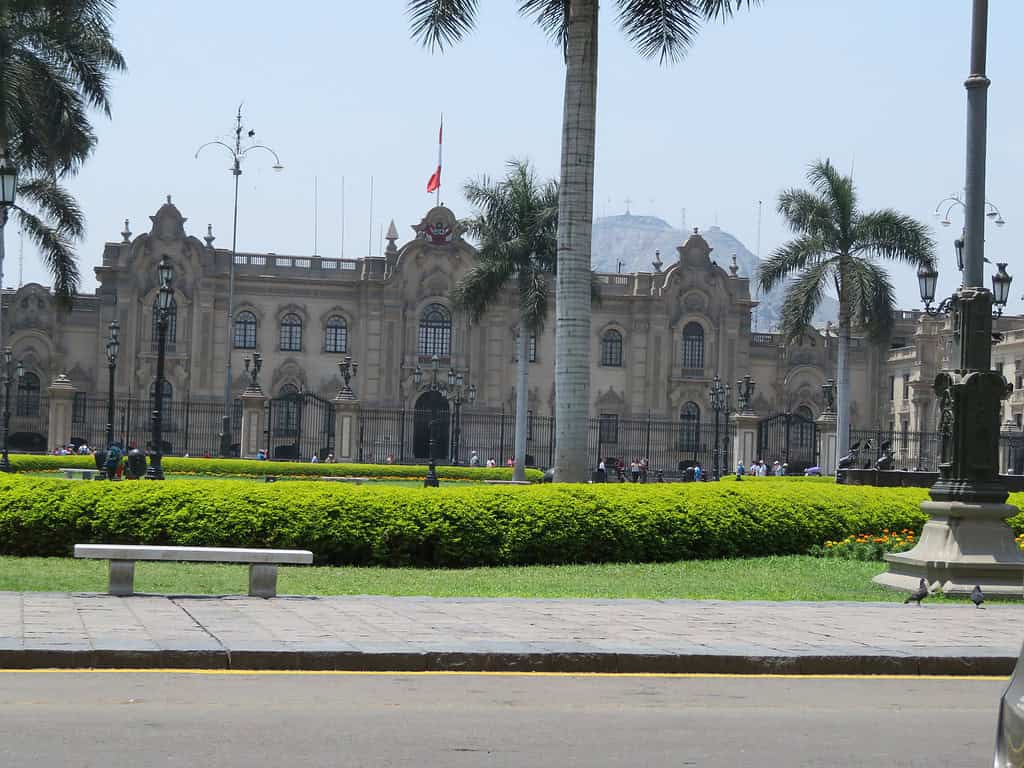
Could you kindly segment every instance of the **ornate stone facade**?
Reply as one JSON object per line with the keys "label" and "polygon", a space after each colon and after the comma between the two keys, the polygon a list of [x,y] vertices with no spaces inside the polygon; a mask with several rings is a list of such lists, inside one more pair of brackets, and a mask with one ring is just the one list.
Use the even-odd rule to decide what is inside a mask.
{"label": "ornate stone facade", "polygon": [[[401,245],[392,226],[383,257],[349,260],[264,253],[238,253],[235,260],[235,325],[230,335],[233,366],[232,392],[238,398],[249,383],[241,361],[254,351],[262,354],[261,387],[270,397],[284,391],[305,391],[331,400],[342,385],[336,364],[347,353],[360,363],[353,387],[364,407],[415,408],[427,385],[414,383],[413,371],[437,353],[444,371],[452,367],[478,388],[477,410],[513,408],[518,303],[511,292],[476,325],[451,307],[450,291],[474,261],[475,251],[451,210],[437,206],[412,228],[413,238]],[[679,248],[675,262],[646,273],[597,275],[602,297],[592,314],[592,415],[676,420],[694,407],[700,419],[709,419],[708,385],[716,374],[731,384],[749,372],[758,384],[752,407],[761,415],[790,411],[817,418],[823,410],[821,384],[834,375],[836,340],[828,330],[811,332],[798,344],[784,345],[776,334],[752,333],[750,279],[722,266],[697,230]],[[4,322],[14,353],[43,389],[58,375],[66,373],[76,391],[105,397],[107,369],[104,348],[109,323],[116,318],[121,326],[121,351],[115,385],[118,396],[149,397],[156,366],[153,312],[157,294],[157,262],[166,253],[175,267],[175,314],[165,370],[173,400],[222,398],[224,387],[230,250],[215,247],[212,232],[202,239],[188,234],[185,218],[169,199],[152,217],[149,231],[133,237],[127,225],[120,241],[105,245],[95,294],[78,297],[71,312],[60,312],[47,289],[33,283],[4,295]],[[853,422],[876,425],[885,403],[886,350],[855,340],[851,353]],[[554,316],[531,346],[529,401],[535,415],[553,415]]]}

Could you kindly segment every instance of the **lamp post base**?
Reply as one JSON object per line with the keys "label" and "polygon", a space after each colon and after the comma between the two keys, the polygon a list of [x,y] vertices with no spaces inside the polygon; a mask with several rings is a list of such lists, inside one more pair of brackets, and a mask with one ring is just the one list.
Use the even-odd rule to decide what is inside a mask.
{"label": "lamp post base", "polygon": [[155,466],[151,463],[144,476],[144,479],[149,480],[164,480],[164,474],[161,466]]}
{"label": "lamp post base", "polygon": [[1015,506],[992,502],[928,501],[920,506],[929,516],[917,545],[909,552],[885,554],[888,570],[873,579],[875,583],[894,590],[915,591],[921,578],[926,579],[930,589],[948,595],[967,596],[977,584],[986,595],[1024,598],[1024,555],[1015,541],[1013,530],[1004,521],[1020,512]]}
{"label": "lamp post base", "polygon": [[424,487],[439,487],[439,480],[436,471],[436,464],[432,459],[428,466],[428,472],[424,480]]}
{"label": "lamp post base", "polygon": [[5,472],[9,473],[13,471],[9,461],[8,453],[5,451],[0,459],[0,472]]}
{"label": "lamp post base", "polygon": [[222,458],[231,458],[233,454],[231,446],[232,435],[229,415],[222,418],[222,430],[219,436],[220,440],[220,454]]}

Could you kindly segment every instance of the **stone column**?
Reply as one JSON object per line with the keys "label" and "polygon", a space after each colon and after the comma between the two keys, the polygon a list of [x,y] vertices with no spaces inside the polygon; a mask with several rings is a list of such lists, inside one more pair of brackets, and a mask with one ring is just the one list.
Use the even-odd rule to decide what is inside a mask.
{"label": "stone column", "polygon": [[1007,419],[1002,425],[1000,437],[999,460],[998,470],[999,474],[1013,474],[1011,463],[1011,444],[1013,436],[1017,433],[1016,425],[1012,419]]}
{"label": "stone column", "polygon": [[[71,436],[72,428],[72,413],[75,389],[66,374],[59,374],[48,387],[49,403],[47,448],[51,452],[56,448],[67,444]],[[12,382],[13,389],[17,382]]]}
{"label": "stone column", "polygon": [[335,415],[335,438],[334,445],[335,461],[341,463],[355,463],[359,461],[360,447],[360,402],[354,398],[344,397],[344,390],[334,399]]}
{"label": "stone column", "polygon": [[260,448],[266,446],[265,436],[266,424],[266,397],[258,386],[251,386],[241,395],[242,405],[242,418],[240,442],[240,458],[255,458]]}
{"label": "stone column", "polygon": [[[749,467],[757,458],[757,443],[759,419],[758,415],[752,411],[748,410],[735,414],[733,421],[734,429],[731,450],[732,456],[738,461],[742,461],[745,467]],[[736,466],[734,462],[733,466],[727,467],[730,473],[735,473]]]}
{"label": "stone column", "polygon": [[816,421],[818,437],[818,463],[822,476],[830,476],[835,474],[837,463],[837,419],[834,411],[824,411]]}

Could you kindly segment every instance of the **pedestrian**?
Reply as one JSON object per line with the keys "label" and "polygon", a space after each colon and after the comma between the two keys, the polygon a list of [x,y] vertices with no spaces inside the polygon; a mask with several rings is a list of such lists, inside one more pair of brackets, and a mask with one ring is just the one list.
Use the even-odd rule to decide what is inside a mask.
{"label": "pedestrian", "polygon": [[496,466],[496,462],[494,458],[488,458],[486,462],[486,468],[495,468]]}
{"label": "pedestrian", "polygon": [[607,473],[605,461],[601,458],[598,463],[597,468],[598,482],[604,483],[607,479]]}
{"label": "pedestrian", "polygon": [[649,464],[647,456],[641,459],[640,466],[640,483],[646,483],[648,479]]}
{"label": "pedestrian", "polygon": [[335,459],[335,458],[333,453],[328,453],[328,454],[325,460],[326,463],[334,463]]}
{"label": "pedestrian", "polygon": [[479,456],[475,450],[471,452],[469,463],[471,467],[479,467],[480,463]]}
{"label": "pedestrian", "polygon": [[745,468],[742,459],[737,461],[736,474],[736,480],[742,480],[745,473]]}
{"label": "pedestrian", "polygon": [[703,472],[701,466],[699,462],[696,462],[693,469],[694,471],[694,481],[701,481],[703,476]]}
{"label": "pedestrian", "polygon": [[631,481],[636,484],[640,478],[640,465],[637,459],[635,458],[630,462],[630,467]]}
{"label": "pedestrian", "polygon": [[319,463],[319,458],[317,454],[313,454],[311,458],[311,463]]}

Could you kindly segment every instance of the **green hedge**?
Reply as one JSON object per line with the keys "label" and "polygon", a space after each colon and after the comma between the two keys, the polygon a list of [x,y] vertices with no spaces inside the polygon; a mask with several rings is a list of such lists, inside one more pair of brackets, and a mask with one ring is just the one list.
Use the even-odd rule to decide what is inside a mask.
{"label": "green hedge", "polygon": [[[346,476],[376,478],[421,479],[427,474],[427,466],[407,465],[358,464],[261,461],[244,459],[190,458],[168,456],[163,458],[162,463],[165,472],[173,474],[224,475],[261,477],[268,475],[317,478],[323,476]],[[10,462],[15,471],[54,471],[63,467],[95,467],[94,457],[74,455],[65,456],[22,454],[10,454]],[[496,468],[438,465],[436,471],[440,478],[464,480],[508,480],[513,476],[510,468]],[[526,469],[526,479],[538,483],[544,475],[540,470]]]}
{"label": "green hedge", "polygon": [[[67,556],[75,543],[108,542],[219,546],[292,547],[312,549],[319,564],[402,565],[449,567],[597,562],[661,561],[803,553],[811,546],[852,534],[921,528],[926,516],[918,508],[927,490],[777,482],[628,485],[536,485],[528,487],[453,487],[440,490],[381,486],[350,487],[337,484],[254,484],[185,480],[169,483],[68,481],[0,475],[0,554]],[[1010,501],[1024,503],[1022,493]]]}

